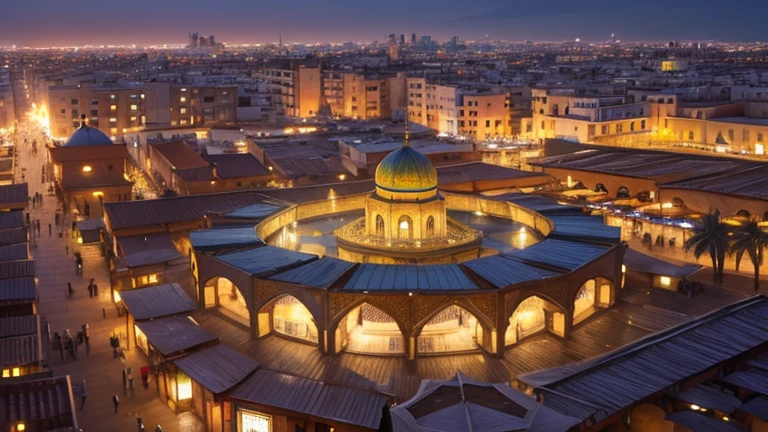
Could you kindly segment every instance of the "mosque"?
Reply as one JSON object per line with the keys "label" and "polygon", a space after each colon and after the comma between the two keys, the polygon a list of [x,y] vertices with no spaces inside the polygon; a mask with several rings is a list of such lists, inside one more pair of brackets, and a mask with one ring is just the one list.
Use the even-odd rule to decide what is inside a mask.
{"label": "mosque", "polygon": [[624,246],[617,230],[582,216],[550,219],[522,205],[479,195],[440,193],[437,172],[429,159],[408,145],[407,135],[404,145],[383,159],[376,171],[374,191],[341,197],[330,193],[326,199],[292,205],[267,216],[255,228],[257,243],[235,248],[222,227],[190,235],[193,250],[191,262],[200,308],[218,310],[222,315],[248,329],[254,338],[276,335],[299,344],[314,344],[323,354],[338,355],[344,352],[414,358],[421,356],[473,352],[502,357],[505,349],[524,339],[545,332],[567,339],[573,326],[585,320],[596,311],[613,305],[622,288]]}

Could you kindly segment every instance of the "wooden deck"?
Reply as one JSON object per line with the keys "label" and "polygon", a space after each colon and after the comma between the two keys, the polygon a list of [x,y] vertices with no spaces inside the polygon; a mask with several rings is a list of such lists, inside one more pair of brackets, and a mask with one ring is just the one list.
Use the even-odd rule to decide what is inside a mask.
{"label": "wooden deck", "polygon": [[[247,331],[211,311],[197,313],[196,318],[206,329],[221,337],[224,343],[257,360],[263,368],[366,389],[376,388],[394,394],[402,402],[415,394],[422,379],[448,379],[459,371],[473,378],[489,382],[509,382],[519,374],[587,359],[611,350],[649,334],[650,330],[671,325],[688,319],[686,315],[665,313],[651,309],[623,303],[611,310],[600,312],[575,329],[568,341],[541,334],[507,350],[503,358],[495,358],[478,353],[455,355],[427,356],[410,362],[402,358],[343,353],[337,356],[325,356],[314,346],[287,340],[278,336],[271,336],[261,339],[251,339]],[[633,317],[630,325],[629,314]]]}

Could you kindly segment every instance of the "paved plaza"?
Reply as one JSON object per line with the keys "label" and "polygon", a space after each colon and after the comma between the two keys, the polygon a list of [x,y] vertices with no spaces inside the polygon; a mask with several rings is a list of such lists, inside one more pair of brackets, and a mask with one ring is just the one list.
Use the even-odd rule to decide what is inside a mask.
{"label": "paved plaza", "polygon": [[[118,317],[110,296],[109,270],[99,247],[78,245],[68,229],[71,225],[71,216],[66,216],[61,228],[55,226],[56,197],[47,196],[48,183],[42,183],[42,169],[47,157],[40,133],[31,133],[28,147],[21,141],[17,147],[18,156],[17,179],[23,174],[29,185],[30,197],[38,192],[44,195],[42,209],[30,209],[30,219],[40,221],[40,235],[32,234],[32,253],[36,262],[36,274],[39,280],[39,314],[50,324],[50,331],[62,333],[68,328],[74,336],[85,322],[90,325],[90,355],[86,355],[84,345],[80,347],[75,360],[66,358],[62,363],[60,351],[51,351],[49,365],[55,375],[70,375],[74,385],[86,381],[87,397],[84,409],[78,412],[78,421],[83,431],[137,431],[137,417],[141,417],[148,431],[153,431],[159,423],[165,432],[203,430],[199,421],[192,412],[176,415],[159,400],[154,381],[147,390],[142,387],[138,369],[147,362],[144,354],[135,350],[127,352],[125,362],[114,358],[109,343],[110,334],[115,330],[125,332],[125,317]],[[124,367],[133,368],[135,395],[125,395],[122,384],[122,371]],[[84,260],[84,271],[82,276],[75,275],[74,251],[80,251]],[[98,298],[89,298],[87,286],[92,277],[99,288]],[[72,299],[64,297],[68,281],[72,283],[75,293]],[[120,400],[118,415],[114,413],[112,395],[118,395]],[[38,143],[38,153],[34,154],[30,145],[34,138]],[[50,237],[48,227],[49,223],[52,227]],[[80,400],[75,397],[79,408]],[[59,239],[59,229],[63,233]]]}

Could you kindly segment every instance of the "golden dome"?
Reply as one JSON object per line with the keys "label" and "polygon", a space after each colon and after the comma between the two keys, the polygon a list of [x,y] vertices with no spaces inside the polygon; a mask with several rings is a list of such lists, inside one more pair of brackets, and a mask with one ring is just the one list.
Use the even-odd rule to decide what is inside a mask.
{"label": "golden dome", "polygon": [[438,182],[436,170],[429,159],[424,155],[406,144],[406,145],[394,151],[385,157],[377,167],[375,175],[375,181],[377,188],[390,192],[423,192],[437,189]]}

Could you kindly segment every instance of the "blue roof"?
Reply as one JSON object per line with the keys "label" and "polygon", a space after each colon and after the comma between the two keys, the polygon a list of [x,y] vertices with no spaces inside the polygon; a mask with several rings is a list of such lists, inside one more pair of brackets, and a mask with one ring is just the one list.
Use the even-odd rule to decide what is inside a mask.
{"label": "blue roof", "polygon": [[350,262],[328,257],[326,257],[319,260],[313,261],[296,268],[291,269],[271,277],[269,279],[312,287],[327,288],[334,282],[356,264]]}
{"label": "blue roof", "polygon": [[237,246],[243,246],[264,244],[262,240],[256,236],[254,226],[247,227],[227,228],[216,228],[205,230],[199,230],[190,232],[190,241],[194,249],[212,249]]}
{"label": "blue roof", "polygon": [[549,238],[555,238],[579,240],[591,240],[612,243],[618,243],[620,240],[620,227],[614,227],[605,225],[602,217],[596,216],[558,216],[549,218],[554,223],[555,229]]}
{"label": "blue roof", "polygon": [[255,204],[232,211],[224,214],[226,216],[232,218],[259,219],[262,219],[282,209],[284,207],[268,204],[258,203],[260,204]]}
{"label": "blue roof", "polygon": [[113,143],[109,137],[98,129],[83,125],[75,131],[63,147],[90,146],[112,145]]}
{"label": "blue roof", "polygon": [[413,291],[426,290],[459,290],[478,289],[477,285],[469,279],[458,264],[428,265],[421,266],[413,265],[361,264],[352,276],[343,289],[349,291],[370,291],[403,290]]}
{"label": "blue roof", "polygon": [[528,263],[538,263],[566,270],[574,270],[593,260],[600,255],[607,251],[610,247],[553,239],[547,239],[526,248],[506,253],[505,256],[510,258]]}
{"label": "blue roof", "polygon": [[464,263],[464,265],[490,283],[499,288],[533,280],[539,280],[544,278],[558,275],[558,273],[530,266],[521,262],[499,255],[472,260]]}
{"label": "blue roof", "polygon": [[270,272],[276,272],[283,268],[289,268],[309,261],[316,260],[318,257],[314,255],[297,252],[277,247],[266,246],[220,255],[216,258],[240,270],[253,275],[259,275]]}
{"label": "blue roof", "polygon": [[182,313],[194,311],[196,307],[195,302],[189,297],[179,285],[175,283],[170,284],[156,285],[143,288],[125,290],[121,292],[122,301],[131,315],[137,320],[152,319]]}
{"label": "blue roof", "polygon": [[[594,413],[598,421],[635,404],[653,394],[662,391],[718,365],[742,355],[757,347],[768,343],[768,322],[764,318],[768,312],[768,297],[756,296],[725,307],[695,320],[649,336],[601,356],[581,362],[521,375],[516,378],[543,394],[543,403],[565,414],[585,418]],[[751,369],[749,373],[737,372],[725,378],[725,382],[752,387],[759,386],[768,393],[768,372],[765,377]],[[755,377],[760,377],[760,383],[756,382]]]}
{"label": "blue roof", "polygon": [[494,197],[495,199],[514,203],[545,215],[554,214],[581,214],[582,210],[581,207],[570,205],[561,204],[550,198],[538,195],[521,193],[511,193]]}

